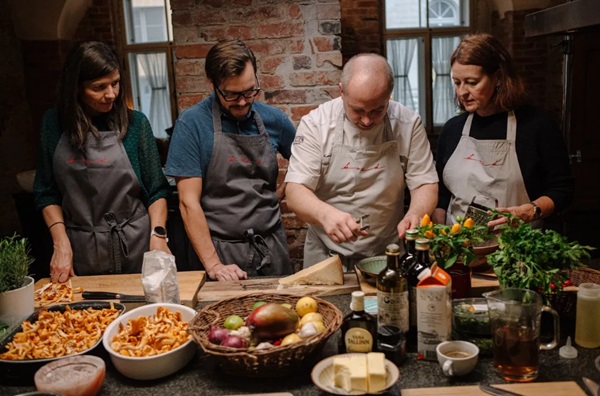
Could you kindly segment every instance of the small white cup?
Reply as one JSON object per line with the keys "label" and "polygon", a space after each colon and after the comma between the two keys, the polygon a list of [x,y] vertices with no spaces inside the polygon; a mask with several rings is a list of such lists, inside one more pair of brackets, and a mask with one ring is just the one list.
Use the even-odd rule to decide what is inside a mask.
{"label": "small white cup", "polygon": [[479,349],[475,344],[465,341],[452,340],[440,343],[436,348],[437,358],[443,372],[446,376],[462,376],[472,372],[478,361]]}

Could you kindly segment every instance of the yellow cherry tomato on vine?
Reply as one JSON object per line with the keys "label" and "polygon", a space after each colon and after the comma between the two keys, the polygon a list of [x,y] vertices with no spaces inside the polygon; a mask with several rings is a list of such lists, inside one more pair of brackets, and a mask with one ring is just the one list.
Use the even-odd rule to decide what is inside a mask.
{"label": "yellow cherry tomato on vine", "polygon": [[473,227],[474,223],[474,222],[472,218],[467,218],[464,222],[463,224],[465,228],[469,229]]}

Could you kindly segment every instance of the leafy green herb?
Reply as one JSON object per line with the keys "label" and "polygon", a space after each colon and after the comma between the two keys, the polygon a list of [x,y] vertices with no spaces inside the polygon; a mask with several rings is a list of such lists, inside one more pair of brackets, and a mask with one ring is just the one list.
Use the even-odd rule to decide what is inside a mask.
{"label": "leafy green herb", "polygon": [[509,225],[501,226],[502,232],[498,238],[499,249],[487,256],[488,263],[492,266],[502,288],[512,287],[530,289],[538,292],[547,298],[551,293],[560,291],[568,277],[567,270],[579,268],[584,265],[581,260],[588,258],[593,247],[580,245],[577,241],[569,242],[564,236],[553,230],[535,229],[509,213],[495,213],[509,218]]}
{"label": "leafy green herb", "polygon": [[29,266],[33,263],[34,259],[29,254],[30,250],[26,239],[15,234],[11,237],[7,237],[0,240],[0,293],[16,289],[22,287],[26,277],[29,273]]}

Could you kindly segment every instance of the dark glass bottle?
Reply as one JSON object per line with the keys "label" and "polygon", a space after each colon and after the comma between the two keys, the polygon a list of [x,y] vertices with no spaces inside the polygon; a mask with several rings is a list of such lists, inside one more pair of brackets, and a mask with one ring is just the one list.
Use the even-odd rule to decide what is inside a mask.
{"label": "dark glass bottle", "polygon": [[417,314],[416,293],[417,285],[420,280],[430,275],[432,263],[431,263],[429,255],[429,240],[425,238],[419,238],[414,241],[416,253],[415,258],[407,270],[407,276],[409,291],[409,302],[410,306],[409,310],[410,318],[410,339],[416,340]]}
{"label": "dark glass bottle", "polygon": [[388,344],[389,338],[387,341],[380,338],[388,334],[396,333],[400,336],[400,340],[395,340],[401,361],[405,357],[406,351],[406,338],[409,328],[409,314],[408,285],[406,277],[399,264],[400,248],[397,244],[391,244],[386,247],[387,265],[379,274],[377,278],[378,327],[379,343]]}
{"label": "dark glass bottle", "polygon": [[418,230],[414,229],[410,229],[406,231],[404,242],[405,252],[400,259],[400,267],[403,272],[407,273],[409,269],[413,264],[416,259],[416,244],[415,242],[418,237]]}
{"label": "dark glass bottle", "polygon": [[338,348],[340,353],[353,353],[357,352],[364,353],[370,352],[376,350],[377,330],[377,321],[375,317],[364,310],[364,292],[360,291],[356,291],[352,293],[352,300],[350,306],[352,312],[345,317],[341,326],[341,335]]}

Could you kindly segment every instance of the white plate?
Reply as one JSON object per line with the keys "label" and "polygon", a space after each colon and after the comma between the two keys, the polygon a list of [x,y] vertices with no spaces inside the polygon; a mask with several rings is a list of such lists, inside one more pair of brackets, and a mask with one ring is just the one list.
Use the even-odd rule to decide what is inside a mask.
{"label": "white plate", "polygon": [[353,395],[376,394],[383,393],[394,385],[399,380],[399,371],[396,365],[387,359],[385,361],[385,366],[387,374],[385,389],[377,393],[368,393],[357,391],[348,392],[342,388],[334,387],[334,375],[333,362],[334,358],[343,357],[349,357],[353,355],[358,355],[358,353],[349,353],[329,357],[318,363],[313,369],[311,373],[311,378],[314,384],[322,390],[337,395]]}

